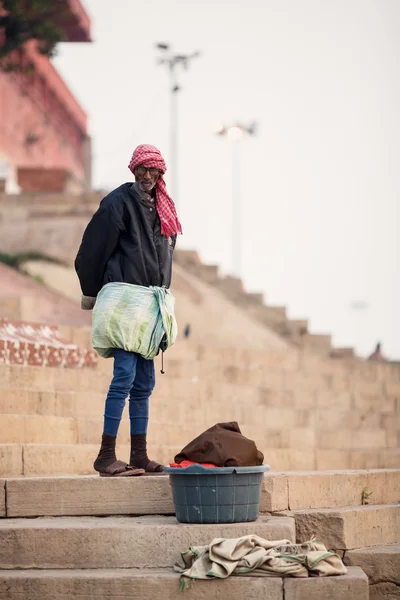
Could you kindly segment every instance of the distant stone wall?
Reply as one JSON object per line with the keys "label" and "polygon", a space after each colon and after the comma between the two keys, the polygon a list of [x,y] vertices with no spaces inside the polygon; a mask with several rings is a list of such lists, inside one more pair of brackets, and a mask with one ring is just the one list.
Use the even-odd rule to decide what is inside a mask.
{"label": "distant stone wall", "polygon": [[0,192],[0,251],[12,254],[31,251],[39,252],[62,260],[70,264],[74,259],[86,226],[104,194],[100,193],[94,193],[78,196],[62,194],[32,194],[10,195]]}

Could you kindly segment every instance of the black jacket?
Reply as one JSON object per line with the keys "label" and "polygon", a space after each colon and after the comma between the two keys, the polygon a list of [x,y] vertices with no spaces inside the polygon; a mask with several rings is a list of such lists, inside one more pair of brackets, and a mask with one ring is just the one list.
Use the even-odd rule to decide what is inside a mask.
{"label": "black jacket", "polygon": [[96,297],[103,286],[110,282],[122,282],[145,286],[171,287],[172,256],[177,237],[168,238],[162,235],[160,221],[155,208],[146,203],[132,187],[132,183],[125,183],[105,197],[85,230],[80,248],[75,261],[75,268],[80,281],[82,292],[85,296]]}

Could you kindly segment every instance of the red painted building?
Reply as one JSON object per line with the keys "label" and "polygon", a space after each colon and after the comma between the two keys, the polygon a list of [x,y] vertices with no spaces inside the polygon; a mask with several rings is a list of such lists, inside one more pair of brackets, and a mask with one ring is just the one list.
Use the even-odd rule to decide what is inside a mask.
{"label": "red painted building", "polygon": [[[88,185],[90,169],[90,141],[87,130],[87,116],[49,59],[36,51],[36,41],[31,41],[20,50],[16,58],[22,66],[34,63],[34,69],[8,72],[0,71],[0,179],[6,177],[9,190],[18,189],[29,191],[60,191],[67,188],[80,189]],[[63,19],[62,27],[68,42],[90,42],[90,20],[79,0],[63,0],[68,9],[68,13]]]}

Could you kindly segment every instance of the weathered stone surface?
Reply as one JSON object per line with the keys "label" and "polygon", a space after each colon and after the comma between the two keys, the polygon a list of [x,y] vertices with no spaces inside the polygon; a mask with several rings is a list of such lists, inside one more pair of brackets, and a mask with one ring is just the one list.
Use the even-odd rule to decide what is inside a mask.
{"label": "weathered stone surface", "polygon": [[[74,444],[65,445],[61,444],[43,445],[45,444],[26,444],[24,447],[24,475],[30,477],[54,475],[78,475],[93,474],[93,463],[98,453],[100,445],[100,439],[98,445]],[[128,447],[121,447],[118,455],[122,460],[126,455],[128,458]]]}
{"label": "weathered stone surface", "polygon": [[400,538],[400,504],[384,505],[320,509],[301,510],[293,512],[296,522],[296,535],[298,541],[304,541],[314,535],[330,549],[353,549],[368,546],[395,544]]}
{"label": "weathered stone surface", "polygon": [[23,465],[22,452],[23,446],[20,444],[0,444],[0,472],[3,477],[20,477],[23,473]]}
{"label": "weathered stone surface", "polygon": [[[93,463],[99,451],[100,439],[97,445],[81,444],[0,444],[0,472],[3,477],[19,477],[23,475],[30,477],[65,476],[72,475],[94,475]],[[181,450],[181,446],[156,446],[149,444],[149,453],[151,458],[165,464],[169,464],[175,455]],[[128,443],[128,435],[125,440],[121,439],[121,444],[117,446],[117,457],[128,462],[130,450]]]}
{"label": "weathered stone surface", "polygon": [[264,476],[262,490],[260,508],[260,512],[268,512],[284,510],[288,509],[288,483],[286,474],[282,473],[269,473]]}
{"label": "weathered stone surface", "polygon": [[348,573],[340,576],[301,579],[293,578],[286,578],[283,580],[285,600],[369,600],[368,581],[367,577],[360,568],[356,567],[348,568]]}
{"label": "weathered stone surface", "polygon": [[292,449],[295,452],[299,450],[302,451],[313,451],[316,445],[316,433],[314,429],[305,427],[301,428],[293,427],[288,433],[289,440],[288,443],[288,447]]}
{"label": "weathered stone surface", "polygon": [[[33,414],[44,415],[49,415],[65,417],[77,417],[76,402],[76,398],[79,394],[69,393],[42,392],[26,389],[4,389],[0,388],[0,413],[27,415]],[[102,401],[104,404],[104,398],[102,395]]]}
{"label": "weathered stone surface", "polygon": [[96,570],[86,570],[0,571],[0,600],[70,600],[74,598],[83,598],[87,600],[101,600],[137,598],[144,600],[175,600],[181,596],[194,600],[208,600],[212,598],[216,600],[259,600],[263,598],[270,600],[283,600],[283,584],[280,578],[232,577],[225,580],[197,581],[183,596],[179,590],[179,575],[169,570],[108,569]]}
{"label": "weathered stone surface", "polygon": [[337,431],[327,430],[318,432],[317,439],[317,448],[334,449],[338,447],[345,449],[357,449],[386,448],[386,432],[384,429],[368,430],[355,431],[350,429],[343,429]]}
{"label": "weathered stone surface", "polygon": [[[93,474],[93,463],[98,453],[100,445],[100,438],[99,444],[95,445],[84,444],[56,445],[25,444],[24,449],[24,476],[65,475],[89,475]],[[181,446],[155,446],[149,445],[149,454],[151,458],[167,465],[181,449]],[[130,446],[122,443],[117,446],[117,455],[119,459],[129,461]]]}
{"label": "weathered stone surface", "polygon": [[369,585],[370,593],[369,600],[400,600],[400,586],[389,582],[384,582],[376,584]]}
{"label": "weathered stone surface", "polygon": [[346,565],[356,565],[362,568],[367,575],[371,583],[387,582],[400,586],[400,543],[386,546],[380,546],[369,548],[361,548],[345,552],[344,561]]}
{"label": "weathered stone surface", "polygon": [[159,568],[172,567],[180,557],[180,553],[194,545],[205,545],[216,537],[238,537],[256,532],[259,536],[268,539],[282,539],[295,540],[295,532],[294,519],[287,517],[262,517],[255,523],[242,523],[223,525],[192,525],[178,524],[174,517],[161,517],[110,517],[106,518],[88,517],[68,517],[28,519],[0,519],[0,569],[27,568],[110,568]]}
{"label": "weathered stone surface", "polygon": [[381,420],[381,416],[378,410],[371,411],[367,409],[360,408],[359,410],[353,409],[340,409],[335,406],[331,406],[327,408],[320,408],[315,414],[315,424],[318,429],[327,430],[331,430],[335,428],[346,429],[376,429],[380,427]]}
{"label": "weathered stone surface", "polygon": [[53,443],[72,444],[77,442],[77,431],[76,422],[73,418],[50,416],[52,415],[40,415],[0,414],[0,424],[1,438],[4,443],[30,443],[49,444]]}
{"label": "weathered stone surface", "polygon": [[270,465],[272,469],[279,472],[289,470],[310,470],[314,468],[315,460],[315,450],[296,450],[283,448],[279,449],[265,447],[260,445],[260,449],[264,454],[264,462]]}
{"label": "weathered stone surface", "polygon": [[157,515],[171,515],[175,513],[168,475],[164,477],[158,476],[123,478],[101,478],[97,476],[81,477],[33,478],[10,479],[7,482],[7,512],[9,517],[88,515]]}
{"label": "weathered stone surface", "polygon": [[[10,365],[12,366],[1,366],[1,382],[0,386],[3,388],[22,389],[46,391],[54,391],[54,376],[64,370],[55,368],[49,369],[39,367]],[[70,374],[69,370],[66,375]],[[6,374],[5,378],[2,376]]]}
{"label": "weathered stone surface", "polygon": [[6,492],[6,483],[4,479],[0,479],[0,517],[5,517],[6,515],[6,500],[5,496]]}
{"label": "weathered stone surface", "polygon": [[316,399],[316,406],[323,409],[335,407],[338,410],[350,410],[352,403],[352,398],[351,394],[346,391],[339,393],[334,393],[328,390],[324,390],[322,385],[317,392]]}
{"label": "weathered stone surface", "polygon": [[385,395],[381,393],[377,394],[360,393],[354,395],[354,408],[359,410],[368,411],[372,411],[386,413],[392,413],[395,411],[396,407],[395,397],[391,397],[390,395]]}
{"label": "weathered stone surface", "polygon": [[371,450],[367,450],[367,449],[355,451],[350,451],[350,461],[349,468],[358,469],[371,469],[394,468],[399,468],[400,462],[400,448],[395,449],[391,448],[387,449]]}
{"label": "weathered stone surface", "polygon": [[109,375],[96,369],[90,369],[78,370],[52,369],[54,372],[54,390],[57,392],[63,392],[78,391],[82,393],[86,393],[101,392],[105,394],[109,388],[110,380]]}
{"label": "weathered stone surface", "polygon": [[[7,480],[7,497],[8,517],[32,516],[100,515],[149,514],[174,514],[169,478],[156,476],[122,479],[101,478],[96,475],[84,477],[63,477],[19,478]],[[371,492],[370,504],[391,504],[398,498],[399,490],[400,469],[387,471],[345,472],[297,472],[269,473],[265,475],[262,488],[260,508],[260,512],[274,512],[292,510],[322,508],[330,506],[359,506],[361,501],[361,491],[366,485]]]}
{"label": "weathered stone surface", "polygon": [[288,483],[289,502],[288,506],[290,510],[314,508],[329,508],[361,505],[362,491],[365,487],[370,494],[369,505],[390,504],[400,502],[400,469],[394,470],[347,471],[305,472],[287,473]]}
{"label": "weathered stone surface", "polygon": [[315,467],[317,470],[321,470],[336,469],[340,470],[354,468],[362,468],[350,464],[350,451],[346,450],[339,450],[333,449],[329,450],[317,449],[316,452],[316,461]]}

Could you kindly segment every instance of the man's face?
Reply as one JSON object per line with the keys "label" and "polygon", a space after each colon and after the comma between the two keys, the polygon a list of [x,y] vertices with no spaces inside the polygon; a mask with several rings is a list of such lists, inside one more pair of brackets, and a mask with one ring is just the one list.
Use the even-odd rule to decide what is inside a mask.
{"label": "man's face", "polygon": [[150,194],[157,182],[160,175],[160,171],[156,168],[152,168],[148,169],[141,164],[134,169],[134,173],[135,179],[139,186],[141,190],[149,194]]}

